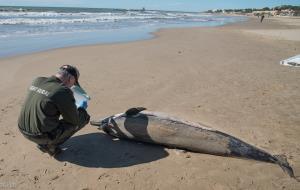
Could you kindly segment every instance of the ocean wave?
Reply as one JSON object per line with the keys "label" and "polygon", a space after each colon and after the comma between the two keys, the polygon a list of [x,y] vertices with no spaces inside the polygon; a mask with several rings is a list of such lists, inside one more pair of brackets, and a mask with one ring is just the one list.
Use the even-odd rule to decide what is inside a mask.
{"label": "ocean wave", "polygon": [[16,25],[20,24],[37,25],[43,25],[58,24],[62,24],[79,23],[94,23],[103,22],[107,22],[108,20],[104,18],[89,18],[71,19],[39,19],[21,18],[15,18],[11,19],[4,19],[0,20],[0,25]]}
{"label": "ocean wave", "polygon": [[[121,17],[123,18],[117,17],[104,18],[98,17],[100,18],[90,18],[70,19],[37,19],[23,18],[5,19],[1,19],[0,21],[0,25],[40,25],[61,24],[66,24],[87,23],[96,23],[115,22],[125,20],[129,20],[139,22],[149,22],[149,20],[151,20],[161,22],[158,20],[178,20],[182,21],[186,20],[183,18],[176,18],[168,17],[170,18],[153,17],[149,17],[145,18],[137,17],[131,18],[133,17]],[[199,22],[203,22],[214,21],[214,19],[213,19],[192,18],[188,20],[187,21]]]}
{"label": "ocean wave", "polygon": [[108,11],[100,12],[57,12],[53,11],[41,12],[0,12],[0,38],[3,39],[24,36],[52,35],[64,33],[78,33],[82,32],[105,31],[119,29],[127,29],[140,27],[143,28],[157,28],[183,26],[199,26],[212,25],[223,24],[229,22],[233,22],[235,18],[198,13],[161,11],[143,11],[133,10],[117,11],[118,10],[109,12]]}
{"label": "ocean wave", "polygon": [[48,12],[0,12],[0,17],[24,17],[37,18],[46,17],[44,18],[51,17],[78,17],[87,16],[104,15],[102,16],[115,14],[117,13],[91,13],[87,12],[73,13],[66,13]]}
{"label": "ocean wave", "polygon": [[128,11],[124,12],[120,12],[112,13],[114,12],[92,13],[85,12],[75,13],[68,13],[46,12],[0,12],[0,25],[11,25],[24,24],[35,25],[59,24],[82,23],[96,23],[107,22],[112,21],[113,22],[125,20],[139,21],[140,20],[176,20],[174,19],[182,20],[187,19],[203,21],[207,21],[206,17],[198,13],[190,13],[172,12],[150,11]]}

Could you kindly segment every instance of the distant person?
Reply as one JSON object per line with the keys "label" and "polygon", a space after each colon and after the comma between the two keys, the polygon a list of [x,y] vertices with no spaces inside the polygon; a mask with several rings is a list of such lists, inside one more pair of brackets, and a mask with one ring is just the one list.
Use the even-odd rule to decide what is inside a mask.
{"label": "distant person", "polygon": [[262,13],[260,22],[262,23],[264,19],[265,15],[263,14]]}
{"label": "distant person", "polygon": [[88,123],[90,119],[90,117],[86,110],[87,106],[87,102],[83,101],[77,108],[75,102],[72,90],[69,88],[74,85],[78,85],[79,72],[76,67],[69,65],[63,65],[55,75],[50,77],[39,77],[34,80],[28,90],[28,94],[20,114],[18,121],[18,126],[21,133],[28,139],[34,142],[41,151],[46,152],[53,157],[62,151],[59,146]]}

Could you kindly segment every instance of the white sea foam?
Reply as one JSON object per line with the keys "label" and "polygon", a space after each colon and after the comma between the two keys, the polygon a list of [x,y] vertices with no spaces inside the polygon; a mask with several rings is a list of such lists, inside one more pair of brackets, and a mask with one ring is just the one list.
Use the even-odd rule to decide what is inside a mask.
{"label": "white sea foam", "polygon": [[10,25],[27,24],[31,25],[52,24],[59,24],[82,23],[98,23],[111,21],[115,22],[116,21],[129,20],[133,21],[135,20],[139,21],[144,20],[177,20],[175,19],[182,20],[189,19],[193,21],[208,21],[201,14],[168,12],[148,11],[143,12],[135,11],[126,11],[128,12],[123,12],[109,13],[105,12],[101,13],[90,13],[86,12],[74,13],[68,13],[46,12],[0,12],[0,25]]}
{"label": "white sea foam", "polygon": [[[79,18],[38,18],[40,19],[32,18],[13,18],[1,19],[0,21],[0,25],[16,25],[21,24],[36,25],[61,24],[82,23],[96,23],[109,22],[113,22],[125,20],[132,21],[141,21],[145,20],[146,21],[151,19],[154,20],[158,20],[162,19],[169,20],[173,19],[184,20],[184,18],[176,18],[169,16],[170,17],[164,16],[166,17],[144,16],[111,16],[107,17]],[[194,18],[191,18],[188,20],[193,21],[197,21],[202,22],[209,21],[213,21],[214,19]],[[221,20],[219,19],[215,19],[216,20]]]}

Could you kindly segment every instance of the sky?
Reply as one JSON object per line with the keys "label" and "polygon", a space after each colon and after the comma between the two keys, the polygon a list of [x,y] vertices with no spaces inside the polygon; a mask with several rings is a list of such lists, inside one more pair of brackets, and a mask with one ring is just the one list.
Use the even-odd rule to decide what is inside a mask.
{"label": "sky", "polygon": [[296,5],[300,6],[300,0],[0,0],[0,6],[40,6],[63,7],[80,7],[103,8],[114,8],[135,9],[139,9],[143,8],[155,10],[166,10],[189,11],[203,11],[211,9],[219,9],[242,8],[254,8],[273,7],[281,5]]}

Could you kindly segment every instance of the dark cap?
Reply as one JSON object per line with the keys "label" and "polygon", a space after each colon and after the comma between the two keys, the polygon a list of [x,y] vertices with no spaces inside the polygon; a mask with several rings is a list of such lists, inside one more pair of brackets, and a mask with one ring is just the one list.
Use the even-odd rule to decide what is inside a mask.
{"label": "dark cap", "polygon": [[60,67],[60,70],[62,70],[66,71],[75,78],[75,85],[76,85],[80,87],[78,80],[78,79],[80,75],[79,70],[74,66],[68,65],[64,65]]}

